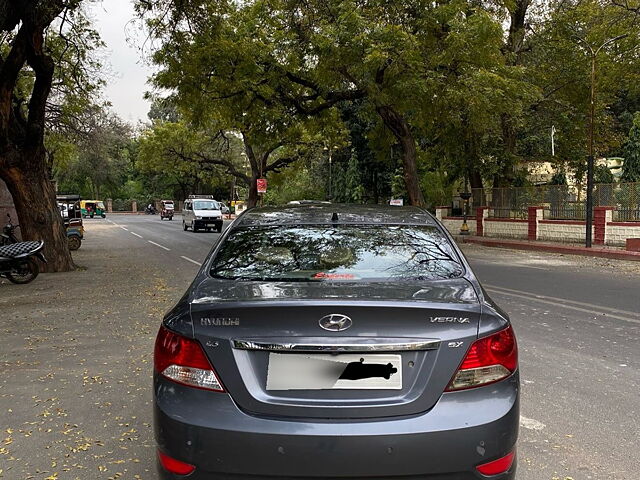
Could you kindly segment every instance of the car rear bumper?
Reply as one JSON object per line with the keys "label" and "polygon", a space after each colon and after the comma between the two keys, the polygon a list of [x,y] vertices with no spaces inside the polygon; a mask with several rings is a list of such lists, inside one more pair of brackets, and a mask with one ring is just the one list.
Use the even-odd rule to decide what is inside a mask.
{"label": "car rear bumper", "polygon": [[430,411],[416,416],[373,419],[369,421],[268,418],[253,416],[239,409],[229,395],[204,391],[178,385],[155,375],[155,434],[159,449],[169,456],[196,466],[196,471],[187,477],[173,475],[159,467],[160,479],[167,480],[186,478],[193,480],[355,479],[374,478],[378,480],[474,480],[490,478],[494,480],[511,480],[515,478],[515,464],[507,474],[486,477],[477,473],[475,466],[503,457],[515,448],[519,422],[519,382],[517,373],[508,379],[482,388],[445,394]]}

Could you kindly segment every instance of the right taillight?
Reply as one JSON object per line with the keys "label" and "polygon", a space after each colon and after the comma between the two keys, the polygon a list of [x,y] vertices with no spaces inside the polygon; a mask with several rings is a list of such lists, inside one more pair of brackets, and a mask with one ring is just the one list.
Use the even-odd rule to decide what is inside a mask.
{"label": "right taillight", "polygon": [[193,387],[220,392],[224,392],[222,385],[201,346],[197,341],[183,336],[169,330],[162,325],[157,336],[154,351],[154,367],[157,372],[172,381]]}
{"label": "right taillight", "polygon": [[505,329],[483,338],[476,340],[470,347],[462,363],[448,386],[446,391],[453,391],[481,386],[498,381],[508,377],[516,370],[518,363],[517,343],[511,325]]}

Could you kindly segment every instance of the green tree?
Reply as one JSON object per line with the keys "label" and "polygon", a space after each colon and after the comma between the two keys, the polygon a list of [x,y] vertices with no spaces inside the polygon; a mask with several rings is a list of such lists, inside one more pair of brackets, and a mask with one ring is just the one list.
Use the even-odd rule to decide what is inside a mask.
{"label": "green tree", "polygon": [[624,146],[624,160],[621,178],[622,182],[640,182],[640,112],[636,112],[633,119],[633,124],[629,132],[628,138]]}
{"label": "green tree", "polygon": [[243,148],[241,139],[236,135],[231,134],[204,132],[184,122],[170,122],[158,121],[142,133],[139,139],[139,148],[136,165],[140,172],[147,175],[157,175],[163,178],[164,185],[185,198],[190,194],[205,193],[212,188],[224,186],[223,190],[227,190],[231,174],[241,179],[248,185],[249,179],[241,154]]}
{"label": "green tree", "polygon": [[[55,145],[57,160],[54,164],[54,171],[60,190],[70,193],[79,193],[83,196],[98,199],[112,198],[118,196],[119,191],[133,173],[133,133],[131,127],[108,111],[92,109],[92,114],[86,120],[83,133],[76,133],[71,139],[73,148],[72,154],[63,158],[59,151],[63,145]],[[51,138],[47,145],[51,145]]]}
{"label": "green tree", "polygon": [[251,3],[220,2],[209,0],[190,0],[183,2],[159,0],[154,2],[137,2],[138,10],[147,23],[150,33],[160,46],[153,54],[153,60],[161,69],[153,78],[155,85],[175,92],[174,100],[185,121],[206,132],[236,132],[241,136],[249,169],[248,175],[220,159],[209,158],[211,163],[226,167],[229,172],[249,187],[249,206],[255,205],[258,199],[257,179],[282,169],[294,162],[309,145],[323,143],[324,139],[317,135],[316,122],[326,124],[328,130],[339,130],[334,125],[339,124],[337,116],[324,107],[318,109],[313,122],[295,115],[295,109],[277,99],[285,89],[284,82],[290,82],[274,60],[280,56],[282,45],[271,25],[271,18],[263,16],[266,10],[257,8]]}
{"label": "green tree", "polygon": [[[0,178],[5,181],[14,201],[20,220],[23,237],[27,239],[42,239],[45,243],[45,254],[48,259],[47,269],[51,271],[64,271],[73,268],[60,215],[55,198],[55,190],[51,181],[51,167],[45,146],[50,100],[61,105],[58,96],[64,93],[70,84],[78,84],[78,79],[84,79],[87,52],[95,46],[96,37],[87,38],[88,30],[82,16],[79,0],[35,0],[28,2],[21,0],[3,0],[0,4],[0,25],[2,42],[0,46]],[[71,60],[65,63],[62,58]]]}
{"label": "green tree", "polygon": [[[637,91],[639,65],[636,53],[639,40],[640,27],[637,23],[636,14],[621,3],[595,0],[565,2],[559,1],[550,2],[548,9],[538,15],[536,22],[537,37],[524,59],[532,82],[540,88],[542,93],[539,101],[534,103],[525,120],[521,133],[524,157],[548,160],[567,165],[575,172],[578,183],[582,182],[586,168],[589,140],[591,55],[602,46],[596,58],[594,121],[595,156],[606,156],[618,150],[626,133],[620,129],[621,118],[615,116],[624,114],[624,104],[633,99],[632,92]],[[550,129],[553,124],[556,129],[556,159],[550,157]]]}

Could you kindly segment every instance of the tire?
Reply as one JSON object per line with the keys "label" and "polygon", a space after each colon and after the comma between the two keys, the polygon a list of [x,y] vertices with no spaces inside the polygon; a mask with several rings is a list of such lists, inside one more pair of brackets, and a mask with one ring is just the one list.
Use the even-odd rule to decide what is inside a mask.
{"label": "tire", "polygon": [[81,240],[79,236],[75,236],[68,237],[68,240],[69,250],[72,251],[78,250],[81,246]]}
{"label": "tire", "polygon": [[222,231],[222,225],[220,225],[220,226],[216,228],[216,231],[219,233],[223,232]]}
{"label": "tire", "polygon": [[94,218],[94,214],[91,214],[90,217],[91,218],[93,219]]}
{"label": "tire", "polygon": [[199,231],[199,230],[196,226],[195,221],[193,221],[191,225],[192,230],[194,233]]}
{"label": "tire", "polygon": [[102,214],[101,216],[103,219],[106,218],[106,214]]}
{"label": "tire", "polygon": [[183,219],[183,230],[186,231],[187,231],[188,228],[185,222],[184,221]]}
{"label": "tire", "polygon": [[26,284],[31,282],[38,276],[39,272],[39,267],[33,258],[29,258],[21,264],[20,272],[15,272],[7,273],[6,276],[9,281],[15,284]]}

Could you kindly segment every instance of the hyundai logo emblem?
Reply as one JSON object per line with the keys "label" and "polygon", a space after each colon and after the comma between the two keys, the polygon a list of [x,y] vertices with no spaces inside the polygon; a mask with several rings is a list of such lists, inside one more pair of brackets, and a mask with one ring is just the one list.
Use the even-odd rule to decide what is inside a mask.
{"label": "hyundai logo emblem", "polygon": [[320,318],[319,323],[320,327],[326,330],[338,332],[339,331],[343,331],[351,327],[353,322],[350,317],[342,314],[330,314]]}

